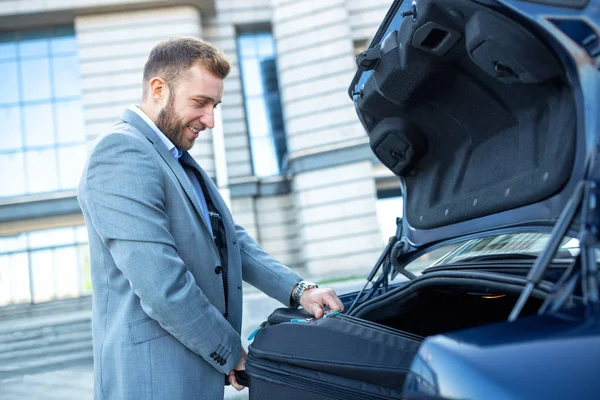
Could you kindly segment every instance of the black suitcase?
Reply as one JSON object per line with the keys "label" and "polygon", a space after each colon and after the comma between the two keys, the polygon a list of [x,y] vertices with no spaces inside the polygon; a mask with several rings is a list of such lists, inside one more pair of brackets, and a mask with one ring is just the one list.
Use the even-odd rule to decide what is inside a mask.
{"label": "black suitcase", "polygon": [[292,400],[309,399],[314,400],[337,399],[343,400],[364,399],[400,399],[404,380],[422,339],[418,336],[335,312],[318,320],[311,318],[305,311],[282,308],[274,311],[255,333],[254,341],[249,345],[249,352],[245,370],[249,376],[249,395],[251,400]]}

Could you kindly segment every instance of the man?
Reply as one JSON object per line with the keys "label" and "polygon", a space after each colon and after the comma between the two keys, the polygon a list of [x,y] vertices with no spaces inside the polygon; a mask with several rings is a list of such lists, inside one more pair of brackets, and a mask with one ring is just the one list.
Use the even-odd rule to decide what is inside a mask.
{"label": "man", "polygon": [[231,68],[225,56],[210,44],[196,38],[179,38],[160,43],[151,52],[144,69],[142,105],[128,108],[110,132],[98,139],[89,157],[80,182],[78,197],[89,231],[93,290],[93,324],[95,399],[223,399],[225,377],[238,391],[244,388],[236,382],[234,371],[244,369],[246,354],[241,345],[242,279],[287,305],[296,306],[294,299],[309,312],[321,318],[325,306],[339,311],[344,307],[332,290],[315,288],[261,249],[242,227],[235,225],[230,213],[211,180],[187,152],[205,129],[214,127],[214,109],[221,102],[224,80]]}

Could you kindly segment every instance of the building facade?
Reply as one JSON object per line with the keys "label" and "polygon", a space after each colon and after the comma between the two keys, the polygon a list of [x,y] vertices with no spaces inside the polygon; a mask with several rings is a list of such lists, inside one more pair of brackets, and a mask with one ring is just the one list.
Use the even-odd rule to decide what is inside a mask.
{"label": "building facade", "polygon": [[230,204],[235,219],[271,254],[303,275],[317,280],[335,276],[366,275],[381,251],[385,237],[393,233],[394,216],[402,213],[397,180],[375,160],[346,91],[355,71],[354,55],[369,43],[392,0],[198,0],[0,0],[0,149],[0,305],[82,296],[90,293],[88,248],[84,221],[76,200],[76,189],[87,151],[97,136],[108,131],[126,107],[140,102],[143,65],[151,48],[159,41],[178,35],[199,37],[214,43],[233,63],[226,82],[216,128],[198,139],[191,153],[215,181]]}

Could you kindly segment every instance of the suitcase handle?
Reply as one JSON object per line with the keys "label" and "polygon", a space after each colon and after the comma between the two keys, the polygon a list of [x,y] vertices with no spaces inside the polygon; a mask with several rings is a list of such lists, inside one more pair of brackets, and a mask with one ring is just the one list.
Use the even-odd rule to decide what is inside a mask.
{"label": "suitcase handle", "polygon": [[268,324],[274,325],[285,322],[289,322],[293,319],[304,319],[314,317],[309,313],[302,309],[283,308],[279,308],[274,310],[272,314],[267,318]]}
{"label": "suitcase handle", "polygon": [[248,387],[250,386],[250,381],[249,376],[246,372],[245,370],[234,370],[237,383],[243,386]]}

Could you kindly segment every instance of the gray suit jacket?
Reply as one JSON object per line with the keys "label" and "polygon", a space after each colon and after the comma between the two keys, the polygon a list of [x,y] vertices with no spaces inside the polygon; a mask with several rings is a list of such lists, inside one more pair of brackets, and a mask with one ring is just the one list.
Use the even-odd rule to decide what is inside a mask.
{"label": "gray suit jacket", "polygon": [[78,199],[87,224],[89,235],[93,292],[93,327],[95,399],[218,399],[223,397],[224,375],[230,372],[239,360],[241,349],[242,279],[288,306],[290,294],[300,277],[267,254],[233,219],[214,184],[188,153],[184,153],[186,163],[195,167],[206,183],[212,200],[224,219],[228,251],[228,315],[225,317],[225,294],[222,277],[215,268],[220,264],[219,256],[206,224],[200,215],[198,202],[182,168],[153,130],[134,112],[126,110],[111,132],[99,138],[89,156],[79,186]]}

